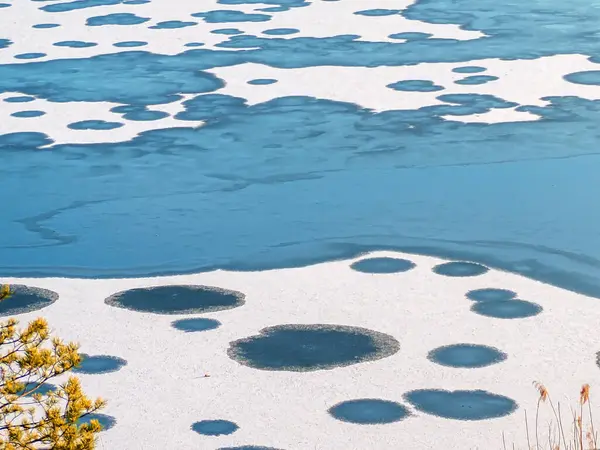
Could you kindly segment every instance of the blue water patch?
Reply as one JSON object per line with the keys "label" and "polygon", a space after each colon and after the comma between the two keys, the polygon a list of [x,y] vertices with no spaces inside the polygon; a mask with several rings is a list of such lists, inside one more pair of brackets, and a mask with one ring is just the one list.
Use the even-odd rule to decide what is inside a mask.
{"label": "blue water patch", "polygon": [[192,14],[193,17],[203,18],[204,22],[209,23],[246,22],[262,22],[271,20],[271,16],[264,14],[249,14],[241,11],[223,10],[215,10],[213,11],[201,12]]}
{"label": "blue water patch", "polygon": [[16,112],[11,114],[11,116],[18,118],[33,118],[42,116],[46,114],[45,112],[36,110],[28,110],[26,111],[22,111]]}
{"label": "blue water patch", "polygon": [[382,16],[396,15],[396,14],[400,13],[400,10],[390,9],[372,9],[368,10],[365,10],[354,12],[356,15],[371,16],[377,17]]}
{"label": "blue water patch", "polygon": [[455,81],[455,84],[464,85],[478,85],[485,84],[492,81],[498,80],[499,78],[495,76],[483,75],[476,75],[470,76]]}
{"label": "blue water patch", "polygon": [[0,9],[2,8],[6,8],[12,6],[11,4],[5,3],[0,3]]}
{"label": "blue water patch", "polygon": [[67,12],[75,10],[95,7],[104,6],[115,5],[123,3],[123,0],[78,0],[70,2],[64,2],[56,3],[49,5],[41,7],[40,9],[47,12]]}
{"label": "blue water patch", "polygon": [[10,285],[12,295],[0,303],[0,317],[7,316],[18,315],[40,310],[49,306],[58,300],[58,294],[52,291],[35,287],[31,287],[23,285]]}
{"label": "blue water patch", "polygon": [[454,72],[457,73],[478,73],[483,72],[487,70],[485,67],[477,66],[463,66],[461,67],[457,67],[451,70]]}
{"label": "blue water patch", "polygon": [[445,366],[459,368],[477,368],[484,367],[504,361],[507,357],[507,355],[495,348],[482,345],[468,344],[455,344],[437,348],[428,353],[428,359],[438,364]]}
{"label": "blue water patch", "polygon": [[270,35],[286,35],[295,34],[299,32],[299,30],[295,28],[277,28],[273,29],[270,29],[263,31],[263,34]]}
{"label": "blue water patch", "polygon": [[150,121],[159,120],[167,117],[170,115],[166,112],[162,111],[154,111],[148,110],[144,108],[137,109],[139,110],[130,111],[123,115],[123,119],[134,121]]}
{"label": "blue water patch", "polygon": [[239,426],[233,422],[225,420],[203,420],[193,424],[191,427],[192,430],[199,434],[208,436],[212,436],[229,435],[233,433],[239,429]]}
{"label": "blue water patch", "polygon": [[388,85],[385,87],[399,91],[420,92],[432,92],[439,91],[444,89],[444,87],[436,85],[430,80],[403,80]]}
{"label": "blue water patch", "polygon": [[80,41],[60,41],[62,42],[57,42],[52,45],[60,47],[81,48],[84,48],[97,46],[97,43]]}
{"label": "blue water patch", "polygon": [[461,261],[451,262],[439,264],[432,269],[434,273],[450,277],[469,277],[482,275],[489,271],[488,268],[480,264]]}
{"label": "blue water patch", "polygon": [[384,274],[405,272],[417,266],[413,262],[405,259],[386,257],[375,257],[373,258],[368,258],[357,261],[351,264],[352,269],[359,272],[377,274]]}
{"label": "blue water patch", "polygon": [[218,328],[222,324],[217,320],[205,318],[191,318],[187,319],[182,319],[171,322],[172,327],[178,330],[188,332],[198,332],[212,330]]}
{"label": "blue water patch", "polygon": [[532,317],[541,313],[543,309],[540,305],[530,302],[518,299],[513,299],[515,300],[478,302],[471,306],[471,311],[483,316],[501,319],[516,319]]}
{"label": "blue water patch", "polygon": [[420,40],[427,39],[433,36],[432,34],[419,32],[400,32],[402,33],[397,33],[389,35],[388,37],[392,39],[402,39],[414,41],[415,40]]}
{"label": "blue water patch", "polygon": [[150,0],[126,0],[128,1],[124,1],[123,4],[128,5],[137,5],[150,3]]}
{"label": "blue water patch", "polygon": [[118,371],[127,364],[127,361],[119,357],[106,355],[95,355],[91,356],[83,353],[81,355],[81,363],[78,367],[73,368],[73,372],[87,374],[104,374]]}
{"label": "blue water patch", "polygon": [[581,72],[577,72],[565,75],[564,78],[566,81],[577,84],[588,85],[600,85],[600,71],[583,71]]}
{"label": "blue water patch", "polygon": [[34,101],[35,99],[34,97],[26,96],[17,96],[13,97],[8,97],[4,99],[4,102],[11,103],[25,103]]}
{"label": "blue water patch", "polygon": [[409,392],[403,397],[419,411],[432,415],[448,419],[461,420],[483,420],[507,416],[516,410],[517,406],[515,401],[507,397],[480,390],[466,390],[448,391],[433,389],[424,389]]}
{"label": "blue water patch", "polygon": [[505,301],[510,300],[516,297],[517,293],[509,290],[504,289],[490,288],[486,288],[482,289],[474,290],[468,292],[466,296],[468,299],[479,302],[496,301]]}
{"label": "blue water patch", "polygon": [[241,364],[257,369],[279,371],[296,371],[300,372],[331,369],[384,358],[392,355],[398,351],[400,346],[397,340],[389,335],[362,328],[336,325],[315,324],[313,325],[281,325],[262,329],[258,335],[231,342],[228,351],[229,357]]}
{"label": "blue water patch", "polygon": [[103,16],[99,16],[88,18],[86,24],[88,26],[122,25],[135,25],[145,23],[151,19],[140,17],[134,14],[128,13],[114,13]]}
{"label": "blue water patch", "polygon": [[358,424],[384,424],[396,422],[404,419],[410,415],[409,411],[402,405],[392,401],[377,399],[359,399],[342,402],[332,407],[328,411],[333,417],[341,421]]}
{"label": "blue water patch", "polygon": [[268,85],[276,83],[278,81],[275,79],[254,79],[248,81],[247,84],[254,85]]}
{"label": "blue water patch", "polygon": [[44,53],[33,52],[31,53],[27,53],[19,54],[14,56],[15,59],[25,59],[25,60],[42,58],[43,57],[48,56]]}
{"label": "blue water patch", "polygon": [[152,26],[148,28],[155,29],[172,29],[183,28],[197,25],[197,22],[193,22],[189,21],[186,22],[177,20],[171,20],[173,21],[168,21],[160,22],[153,26]]}
{"label": "blue water patch", "polygon": [[80,425],[84,424],[89,423],[93,420],[97,420],[102,427],[102,431],[108,430],[114,427],[117,422],[115,418],[111,416],[103,414],[97,413],[92,413],[78,419],[76,424]]}
{"label": "blue water patch", "polygon": [[114,43],[113,46],[121,48],[124,48],[139,47],[147,45],[148,43],[144,41],[124,41],[122,42]]}
{"label": "blue water patch", "polygon": [[13,42],[7,39],[4,39],[0,38],[0,49],[6,48],[9,47],[12,43]]}
{"label": "blue water patch", "polygon": [[32,26],[32,28],[37,29],[49,29],[59,27],[61,26],[59,24],[51,23],[44,23],[42,24],[37,24]]}
{"label": "blue water patch", "polygon": [[201,47],[205,45],[204,43],[196,42],[185,43],[185,47]]}
{"label": "blue water patch", "polygon": [[101,120],[86,120],[83,121],[72,123],[68,125],[68,128],[75,130],[110,130],[122,127],[125,124],[116,122],[109,122]]}
{"label": "blue water patch", "polygon": [[211,33],[215,34],[232,35],[242,34],[244,32],[240,30],[235,28],[225,28],[223,29],[219,29],[211,30]]}
{"label": "blue water patch", "polygon": [[238,307],[244,304],[245,295],[240,292],[214,287],[194,285],[174,285],[132,289],[114,294],[106,299],[105,304],[134,311],[161,314],[189,314],[219,311]]}
{"label": "blue water patch", "polygon": [[23,389],[18,392],[19,395],[22,395],[26,393],[25,397],[32,397],[36,394],[40,394],[43,397],[47,395],[52,392],[57,392],[57,386],[49,383],[44,382],[42,383],[26,383]]}

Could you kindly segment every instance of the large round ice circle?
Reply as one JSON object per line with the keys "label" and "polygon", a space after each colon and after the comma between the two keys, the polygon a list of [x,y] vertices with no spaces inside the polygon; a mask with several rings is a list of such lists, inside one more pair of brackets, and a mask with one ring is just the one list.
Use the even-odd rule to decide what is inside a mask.
{"label": "large round ice circle", "polygon": [[300,372],[331,369],[384,358],[392,355],[399,350],[400,344],[393,336],[363,328],[337,325],[312,324],[310,325],[281,325],[263,329],[260,334],[231,342],[228,352],[229,357],[242,364],[261,370],[284,371],[296,371]]}
{"label": "large round ice circle", "polygon": [[10,285],[12,294],[7,298],[0,302],[0,317],[5,316],[9,316],[22,314],[39,310],[44,308],[52,304],[59,298],[58,294],[50,290],[22,285]]}
{"label": "large round ice circle", "polygon": [[196,285],[173,285],[169,286],[162,286],[132,289],[113,294],[104,301],[108,305],[135,311],[159,314],[190,314],[219,311],[234,308],[244,304],[245,295],[240,292],[215,287]]}

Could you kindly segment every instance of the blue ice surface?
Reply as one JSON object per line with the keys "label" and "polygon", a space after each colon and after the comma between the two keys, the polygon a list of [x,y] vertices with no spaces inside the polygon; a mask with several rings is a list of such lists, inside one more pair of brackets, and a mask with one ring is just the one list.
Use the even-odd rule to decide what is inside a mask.
{"label": "blue ice surface", "polygon": [[444,89],[444,87],[436,85],[430,80],[403,80],[387,85],[388,88],[399,91],[420,92],[432,92],[439,91]]}
{"label": "blue ice surface", "polygon": [[419,411],[447,419],[462,420],[482,420],[502,417],[513,413],[517,407],[516,402],[508,397],[479,390],[448,391],[433,389],[422,389],[409,392],[403,397]]}
{"label": "blue ice surface", "polygon": [[49,23],[44,23],[42,24],[37,24],[32,26],[32,28],[39,29],[47,29],[59,27],[61,26],[59,24]]}
{"label": "blue ice surface", "polygon": [[540,305],[527,301],[519,299],[512,299],[510,300],[477,302],[471,306],[471,311],[483,316],[501,319],[522,319],[535,316],[541,313],[543,309]]}
{"label": "blue ice surface", "polygon": [[11,116],[19,118],[32,118],[39,117],[45,115],[45,112],[37,110],[25,110],[27,111],[22,111],[16,112],[11,114]]}
{"label": "blue ice surface", "polygon": [[516,297],[517,293],[509,290],[504,289],[492,288],[485,288],[469,291],[466,295],[467,298],[473,301],[481,302],[494,301],[500,301],[511,300]]}
{"label": "blue ice surface", "polygon": [[486,273],[489,269],[482,265],[475,263],[458,261],[456,262],[451,262],[439,264],[433,268],[433,272],[439,275],[451,277],[469,277],[478,276]]}
{"label": "blue ice surface", "polygon": [[128,13],[114,13],[109,15],[91,17],[87,19],[86,25],[89,26],[121,25],[135,25],[139,24],[144,23],[151,19],[140,17],[134,14]]}
{"label": "blue ice surface", "polygon": [[78,425],[91,422],[93,420],[97,420],[102,427],[102,431],[105,431],[114,427],[117,422],[115,418],[111,416],[99,413],[93,413],[80,418],[77,422]]}
{"label": "blue ice surface", "polygon": [[410,414],[407,408],[400,404],[392,401],[379,399],[358,399],[342,402],[333,406],[328,411],[332,416],[340,421],[363,425],[372,424],[384,424],[397,422],[409,416]]}
{"label": "blue ice surface", "polygon": [[185,47],[201,47],[205,45],[204,43],[196,42],[185,43]]}
{"label": "blue ice surface", "polygon": [[0,9],[5,8],[12,6],[11,4],[5,3],[0,3]]}
{"label": "blue ice surface", "polygon": [[[393,249],[477,262],[600,298],[600,240],[597,235],[600,213],[591,207],[599,190],[597,140],[593,126],[600,118],[600,102],[572,97],[547,97],[548,106],[518,106],[542,116],[538,122],[467,124],[440,119],[443,114],[473,114],[511,105],[501,99],[472,95],[447,104],[407,111],[372,112],[355,105],[303,97],[284,98],[252,106],[231,97],[200,97],[180,117],[182,128],[149,132],[123,144],[55,145],[51,154],[34,150],[53,142],[41,133],[12,133],[0,137],[0,148],[10,171],[5,177],[28,202],[10,202],[0,226],[0,272],[13,275],[104,276],[143,276],[225,268],[247,270],[298,266],[339,258],[353,257],[370,250]],[[0,66],[0,92],[18,92],[56,101],[111,101],[147,105],[172,101],[181,93],[203,93],[218,89],[223,83],[202,70],[251,62],[282,68],[321,66],[394,66],[435,61],[471,66],[488,57],[511,60],[572,53],[588,54],[597,63],[600,43],[595,37],[600,13],[583,0],[565,3],[534,1],[507,5],[490,0],[418,1],[400,13],[409,19],[452,24],[486,33],[486,38],[461,41],[427,39],[405,42],[362,42],[352,36],[275,38],[236,36],[219,46],[237,51],[191,50],[173,57],[130,51],[80,60],[42,62]],[[110,174],[110,185],[91,168],[101,162],[120,168]],[[208,117],[208,125],[197,130],[186,124],[185,117]],[[56,162],[73,164],[66,177],[55,177]],[[570,82],[597,83],[590,74],[565,77]],[[267,1],[276,8],[309,5],[305,2]],[[17,173],[36,173],[36,183],[27,182]],[[226,4],[265,3],[256,1],[230,0]],[[52,194],[41,187],[53,185]],[[80,181],[77,191],[69,187]]]}
{"label": "blue ice surface", "polygon": [[369,10],[363,10],[355,12],[354,14],[358,15],[369,16],[373,16],[377,17],[382,16],[394,15],[398,14],[401,10],[387,9],[371,9]]}
{"label": "blue ice surface", "polygon": [[148,28],[155,29],[172,29],[183,28],[197,25],[197,22],[193,22],[189,21],[186,22],[177,20],[171,20],[173,21],[168,21],[160,22],[153,26],[152,26]]}
{"label": "blue ice surface", "polygon": [[249,80],[247,83],[251,85],[268,85],[276,83],[278,81],[275,79],[252,79],[254,80]]}
{"label": "blue ice surface", "polygon": [[218,320],[205,318],[190,318],[186,319],[181,319],[171,322],[172,327],[178,330],[189,332],[196,332],[212,330],[217,328],[222,325]]}
{"label": "blue ice surface", "polygon": [[218,0],[218,3],[223,4],[233,5],[252,4],[257,4],[278,5],[282,8],[287,8],[280,10],[285,10],[290,8],[299,7],[309,6],[310,2],[306,0]]}
{"label": "blue ice surface", "polygon": [[9,47],[12,43],[13,42],[7,39],[4,39],[0,38],[0,49],[6,48]]}
{"label": "blue ice surface", "polygon": [[149,121],[158,120],[169,116],[169,114],[165,112],[161,111],[154,111],[148,110],[145,106],[131,105],[120,105],[122,106],[113,107],[110,111],[116,113],[123,114],[123,118],[127,120],[138,121]]}
{"label": "blue ice surface", "polygon": [[211,33],[216,34],[231,35],[235,35],[243,33],[244,32],[240,30],[235,28],[222,28],[224,29],[219,29],[211,30]]}
{"label": "blue ice surface", "polygon": [[240,22],[262,22],[271,20],[271,16],[266,14],[259,14],[253,13],[251,14],[233,10],[215,10],[211,11],[202,12],[191,14],[194,17],[202,18],[207,23],[217,23]]}
{"label": "blue ice surface", "polygon": [[495,348],[482,345],[470,344],[455,344],[447,346],[439,347],[429,352],[428,359],[440,365],[457,368],[477,368],[484,367],[504,361],[507,357],[507,355]]}
{"label": "blue ice surface", "polygon": [[485,67],[475,66],[463,66],[461,67],[457,67],[452,70],[453,72],[458,73],[478,73],[483,72],[487,70]]}
{"label": "blue ice surface", "polygon": [[27,53],[19,54],[14,56],[15,59],[26,59],[24,60],[32,59],[36,59],[41,58],[47,56],[45,53],[39,53],[33,52],[31,53]]}
{"label": "blue ice surface", "polygon": [[97,46],[97,43],[80,41],[60,41],[62,42],[57,42],[52,45],[62,47],[79,48],[84,48]]}
{"label": "blue ice surface", "polygon": [[69,124],[68,128],[75,130],[110,130],[122,127],[124,124],[116,122],[109,122],[101,120],[86,120]]}
{"label": "blue ice surface", "polygon": [[209,436],[213,436],[228,435],[233,433],[239,429],[239,426],[233,422],[219,419],[220,420],[204,420],[194,423],[191,427],[192,430],[199,434]]}
{"label": "blue ice surface", "polygon": [[295,34],[299,32],[299,30],[295,28],[273,28],[275,29],[270,29],[263,31],[263,34],[270,35],[286,35]]}
{"label": "blue ice surface", "polygon": [[123,42],[118,42],[113,44],[113,46],[120,48],[126,48],[139,47],[147,45],[147,42],[143,41],[121,41]]}
{"label": "blue ice surface", "polygon": [[81,364],[77,367],[73,368],[73,372],[87,374],[102,374],[114,372],[119,370],[127,364],[127,361],[119,357],[106,355],[90,355],[81,353]]}
{"label": "blue ice surface", "polygon": [[476,75],[470,76],[455,81],[456,84],[465,85],[478,85],[485,84],[492,81],[498,80],[499,78],[495,76],[485,75]]}
{"label": "blue ice surface", "polygon": [[373,258],[367,258],[357,261],[350,266],[352,269],[359,272],[375,274],[385,274],[405,272],[412,269],[417,266],[411,261],[399,258],[383,257],[377,257]]}
{"label": "blue ice surface", "polygon": [[430,38],[432,35],[428,33],[416,32],[404,32],[400,33],[397,33],[389,35],[388,37],[392,39],[397,39],[416,40],[420,40]]}
{"label": "blue ice surface", "polygon": [[34,97],[26,96],[16,96],[12,97],[8,97],[3,100],[4,102],[11,103],[27,103],[35,100],[35,98]]}
{"label": "blue ice surface", "polygon": [[569,74],[564,77],[567,81],[572,83],[586,85],[600,85],[600,71],[583,71]]}
{"label": "blue ice surface", "polygon": [[55,3],[41,7],[40,9],[47,12],[57,13],[58,12],[66,12],[81,9],[103,6],[122,4],[124,0],[76,0],[71,2],[63,2]]}

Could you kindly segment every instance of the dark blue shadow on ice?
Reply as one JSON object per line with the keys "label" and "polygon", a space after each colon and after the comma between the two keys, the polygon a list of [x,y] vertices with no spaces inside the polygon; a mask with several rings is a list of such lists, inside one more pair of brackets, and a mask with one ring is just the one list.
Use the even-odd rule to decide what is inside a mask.
{"label": "dark blue shadow on ice", "polygon": [[333,417],[341,421],[358,424],[385,424],[399,421],[409,416],[410,414],[407,408],[400,404],[392,401],[377,399],[356,399],[342,402],[331,407],[328,411]]}
{"label": "dark blue shadow on ice", "polygon": [[105,431],[114,427],[117,422],[115,418],[111,416],[103,414],[97,413],[93,413],[81,418],[77,422],[78,425],[81,425],[85,423],[89,423],[93,420],[97,420],[102,427],[102,431]]}
{"label": "dark blue shadow on ice", "polygon": [[404,272],[408,271],[417,266],[411,261],[399,258],[383,257],[375,257],[373,258],[367,258],[354,262],[350,267],[354,270],[359,272],[377,274],[384,274]]}
{"label": "dark blue shadow on ice", "polygon": [[233,433],[239,429],[239,426],[233,422],[225,420],[205,420],[194,423],[190,428],[197,433],[202,435],[211,436],[229,435]]}
{"label": "dark blue shadow on ice", "polygon": [[437,348],[428,353],[428,360],[444,366],[459,368],[479,368],[502,362],[507,359],[507,355],[495,348],[482,345],[470,344],[455,344]]}
{"label": "dark blue shadow on ice", "polygon": [[182,319],[171,322],[172,327],[178,330],[188,332],[198,332],[212,330],[218,328],[222,324],[217,320],[205,318],[191,318],[187,319]]}
{"label": "dark blue shadow on ice", "polygon": [[538,304],[518,299],[511,299],[513,300],[499,301],[491,301],[477,302],[471,307],[471,311],[483,316],[501,319],[516,319],[532,317],[541,313],[543,310],[542,306],[538,305]]}
{"label": "dark blue shadow on ice", "polygon": [[24,389],[20,391],[20,394],[30,391],[36,387],[38,388],[26,395],[27,397],[31,397],[36,394],[43,396],[47,395],[49,392],[53,392],[57,390],[57,386],[49,383],[41,383],[38,387],[34,382],[26,384]]}
{"label": "dark blue shadow on ice", "polygon": [[48,306],[55,302],[59,297],[57,293],[46,289],[21,285],[10,285],[13,294],[8,298],[0,302],[0,317],[14,315],[22,314],[39,310]]}
{"label": "dark blue shadow on ice", "polygon": [[335,325],[314,324],[312,325],[281,325],[262,329],[260,334],[231,342],[228,351],[229,357],[241,364],[262,370],[285,371],[307,371],[324,370],[356,364],[361,362],[378,360],[392,355],[399,350],[401,344],[392,336],[363,328]]}
{"label": "dark blue shadow on ice", "polygon": [[196,285],[173,285],[131,289],[114,294],[106,299],[105,304],[134,311],[161,314],[190,314],[219,311],[239,307],[245,303],[243,293],[215,287]]}
{"label": "dark blue shadow on ice", "polygon": [[488,272],[488,268],[480,264],[460,261],[461,262],[451,262],[440,264],[434,267],[433,272],[440,275],[451,277],[469,277],[481,275]]}
{"label": "dark blue shadow on ice", "polygon": [[415,409],[424,413],[448,419],[463,420],[482,420],[502,417],[510,414],[516,410],[517,406],[516,402],[507,397],[480,390],[449,391],[433,389],[425,389],[408,392],[404,397]]}
{"label": "dark blue shadow on ice", "polygon": [[118,357],[106,355],[95,355],[91,356],[83,353],[81,355],[82,361],[79,367],[73,368],[73,371],[77,373],[90,374],[103,374],[118,371],[127,364],[127,361]]}
{"label": "dark blue shadow on ice", "polygon": [[466,297],[471,300],[477,302],[500,301],[505,301],[514,299],[516,297],[517,293],[509,290],[493,288],[484,288],[467,292]]}

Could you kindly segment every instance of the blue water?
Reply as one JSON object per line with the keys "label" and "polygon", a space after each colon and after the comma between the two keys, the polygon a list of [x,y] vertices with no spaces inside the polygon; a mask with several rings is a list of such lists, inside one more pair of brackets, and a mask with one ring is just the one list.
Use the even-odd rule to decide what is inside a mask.
{"label": "blue water", "polygon": [[495,76],[483,75],[476,75],[467,77],[455,81],[456,84],[465,85],[479,85],[488,83],[492,81],[498,80],[499,78]]}
{"label": "blue water", "polygon": [[171,322],[172,327],[178,330],[188,332],[196,332],[212,330],[217,328],[222,325],[218,320],[203,318],[191,318],[187,319],[182,319]]}
{"label": "blue water", "polygon": [[97,46],[97,43],[80,41],[60,41],[62,42],[57,42],[52,45],[62,47],[81,48],[85,48]]}
{"label": "blue water", "polygon": [[342,421],[357,424],[385,424],[399,421],[409,416],[409,412],[407,408],[398,403],[387,400],[375,399],[358,399],[343,402],[334,406],[329,409],[329,413],[335,418]]}
{"label": "blue water", "polygon": [[410,391],[404,397],[411,405],[419,411],[429,414],[449,419],[462,420],[481,420],[505,416],[513,412],[517,407],[516,402],[508,397],[480,390],[468,391],[449,391],[430,389]]}
{"label": "blue water", "polygon": [[157,23],[155,26],[148,27],[154,29],[172,29],[183,28],[197,25],[197,22],[185,21],[181,21],[176,20],[172,21],[167,21]]}
{"label": "blue water", "polygon": [[458,262],[451,262],[439,264],[432,269],[437,274],[450,277],[469,277],[481,275],[487,272],[489,269],[479,264],[473,263],[456,261]]}
{"label": "blue water", "polygon": [[218,311],[239,307],[244,304],[244,294],[239,292],[205,286],[184,285],[160,286],[144,288],[137,288],[116,293],[105,300],[108,305],[140,312],[160,314],[187,314]]}
{"label": "blue water", "polygon": [[514,300],[496,301],[490,301],[478,302],[471,306],[471,311],[483,316],[501,319],[521,319],[535,316],[541,313],[543,309],[540,305],[525,300],[513,299]]}
{"label": "blue water", "polygon": [[455,344],[441,347],[431,351],[428,355],[428,359],[440,365],[458,368],[478,368],[487,366],[501,362],[507,358],[506,354],[492,347],[472,344]]}
{"label": "blue water", "polygon": [[45,115],[45,112],[36,110],[28,110],[26,111],[22,111],[16,112],[11,114],[11,116],[19,118],[32,118],[39,117]]}
{"label": "blue water", "polygon": [[300,372],[331,369],[355,364],[365,361],[372,361],[388,357],[398,352],[400,345],[392,336],[361,328],[335,325],[280,325],[261,330],[260,334],[231,342],[228,355],[237,362],[256,369],[276,371],[296,371]]}
{"label": "blue water", "polygon": [[0,303],[0,317],[17,315],[36,311],[49,306],[57,300],[59,296],[54,292],[49,290],[21,285],[11,285],[12,295]]}
{"label": "blue water", "polygon": [[[597,232],[600,214],[592,205],[599,190],[597,136],[600,102],[573,97],[548,97],[549,106],[518,105],[520,110],[541,114],[540,122],[465,124],[440,119],[443,114],[475,114],[516,105],[501,99],[482,95],[440,96],[447,104],[415,110],[374,112],[355,105],[303,97],[282,98],[249,107],[244,100],[222,95],[201,96],[223,87],[224,83],[204,70],[250,62],[288,69],[325,65],[357,67],[392,66],[425,62],[452,62],[460,65],[459,73],[479,73],[477,60],[486,58],[527,59],[561,53],[580,53],[599,61],[600,41],[596,38],[600,7],[581,0],[565,3],[538,0],[509,4],[487,0],[420,0],[397,14],[412,20],[452,24],[486,33],[487,37],[463,41],[413,36],[406,42],[358,42],[359,34],[321,38],[295,36],[231,36],[219,46],[233,51],[194,49],[170,57],[137,50],[90,58],[0,65],[0,92],[16,92],[54,101],[107,101],[143,106],[176,101],[181,93],[197,95],[178,116],[182,128],[151,131],[122,144],[55,145],[50,152],[38,149],[53,142],[40,133],[17,133],[0,136],[4,184],[28,201],[4,201],[3,219],[0,223],[0,274],[24,276],[140,276],[210,270],[217,268],[248,270],[297,266],[356,255],[372,249],[394,249],[471,261],[520,274],[600,298],[600,243]],[[221,0],[221,4],[269,4],[255,18],[198,11],[204,21],[270,20],[270,16],[294,7],[311,8],[310,3],[299,0]],[[118,12],[118,0],[85,0],[43,6],[49,22],[71,9],[90,8],[110,2]],[[87,19],[90,25],[143,23],[147,18],[119,12]],[[568,82],[597,85],[600,81],[597,70],[566,76]],[[200,117],[208,121],[204,128],[193,128],[185,122]],[[377,22],[377,15],[391,13],[371,10],[362,20]],[[11,36],[2,36],[0,47],[9,47]]]}
{"label": "blue water", "polygon": [[233,433],[239,429],[239,426],[233,422],[225,420],[205,420],[194,423],[191,428],[191,429],[199,434],[209,436],[213,436],[228,435]]}
{"label": "blue water", "polygon": [[385,257],[377,257],[375,258],[368,258],[357,261],[350,266],[354,270],[359,272],[377,274],[381,274],[405,272],[417,266],[413,262],[405,259]]}
{"label": "blue water", "polygon": [[509,290],[504,289],[492,288],[484,288],[470,291],[465,295],[468,299],[479,302],[494,301],[503,301],[510,300],[516,297],[517,293]]}
{"label": "blue water", "polygon": [[254,80],[249,80],[247,83],[251,85],[266,85],[273,84],[277,82],[277,80],[273,79],[252,79]]}
{"label": "blue water", "polygon": [[73,371],[77,373],[90,374],[103,374],[117,371],[127,364],[127,361],[119,357],[106,355],[89,355],[82,353],[80,354],[82,361],[78,367],[73,368]]}
{"label": "blue water", "polygon": [[444,87],[436,85],[430,80],[403,80],[387,85],[388,88],[399,91],[418,92],[432,92],[439,91],[444,89]]}
{"label": "blue water", "polygon": [[271,16],[266,14],[249,14],[241,11],[229,10],[212,10],[214,11],[200,12],[191,15],[194,17],[202,18],[205,22],[210,23],[246,22],[262,22],[271,20]]}

